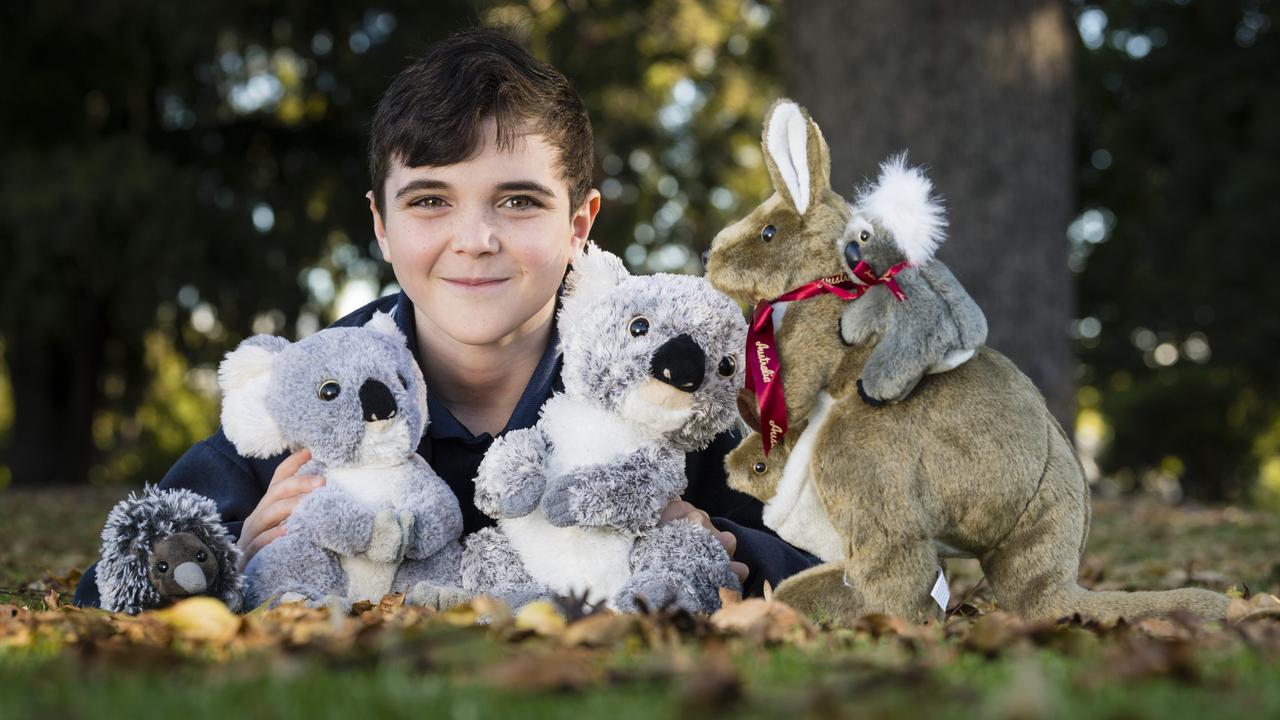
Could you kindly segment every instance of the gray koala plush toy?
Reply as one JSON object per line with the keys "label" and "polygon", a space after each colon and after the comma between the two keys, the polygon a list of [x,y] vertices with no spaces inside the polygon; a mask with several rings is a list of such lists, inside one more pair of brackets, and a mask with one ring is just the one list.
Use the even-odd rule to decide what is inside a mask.
{"label": "gray koala plush toy", "polygon": [[739,307],[700,278],[674,275],[631,276],[618,258],[591,245],[574,260],[558,319],[563,357],[564,392],[546,401],[536,426],[497,437],[481,464],[475,482],[475,505],[499,523],[469,536],[463,560],[463,586],[468,592],[496,595],[515,605],[553,594],[582,596],[628,612],[638,608],[637,597],[651,607],[675,607],[703,613],[719,607],[719,587],[740,588],[726,551],[706,528],[684,520],[657,525],[662,509],[686,489],[685,452],[703,447],[735,421],[737,392],[744,382],[741,355],[747,329]]}
{"label": "gray koala plush toy", "polygon": [[97,567],[97,583],[102,609],[135,614],[143,610],[160,607],[189,596],[209,595],[224,601],[233,612],[242,607],[243,580],[236,567],[241,553],[224,527],[214,501],[185,489],[162,490],[148,485],[141,495],[131,494],[112,509],[102,532],[101,560]]}
{"label": "gray koala plush toy", "polygon": [[405,591],[407,602],[438,606],[463,599],[459,586],[462,519],[458,501],[446,484],[415,451],[428,423],[425,382],[405,339],[389,315],[378,313],[363,327],[329,328],[292,344],[280,337],[261,335],[245,339],[219,366],[219,382],[224,394],[222,417],[223,429],[242,456],[269,457],[286,450],[309,449],[313,458],[299,473],[324,476],[326,484],[308,494],[289,516],[286,534],[256,553],[245,568],[249,607],[272,601],[303,601],[313,605],[341,606],[363,600],[377,603],[385,594]]}
{"label": "gray koala plush toy", "polygon": [[932,183],[919,168],[908,168],[904,153],[883,162],[878,180],[860,190],[845,232],[837,242],[851,277],[857,282],[882,279],[888,273],[899,291],[886,293],[871,287],[862,297],[848,303],[839,321],[841,340],[848,345],[860,345],[877,335],[880,340],[867,360],[857,384],[859,395],[872,406],[905,399],[924,375],[951,370],[969,359],[988,336],[985,316],[946,266],[932,256],[945,237],[946,220],[941,206],[932,195]]}

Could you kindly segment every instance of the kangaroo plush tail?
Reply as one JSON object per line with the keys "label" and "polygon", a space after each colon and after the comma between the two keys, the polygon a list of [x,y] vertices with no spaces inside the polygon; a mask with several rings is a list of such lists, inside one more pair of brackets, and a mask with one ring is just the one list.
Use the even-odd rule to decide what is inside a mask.
{"label": "kangaroo plush tail", "polygon": [[1164,591],[1091,591],[1075,585],[1061,595],[1059,601],[1041,610],[1045,614],[1062,617],[1078,614],[1083,617],[1106,623],[1114,622],[1121,618],[1128,620],[1150,617],[1164,617],[1176,612],[1187,612],[1210,620],[1225,619],[1230,599],[1223,594],[1199,588],[1187,588]]}

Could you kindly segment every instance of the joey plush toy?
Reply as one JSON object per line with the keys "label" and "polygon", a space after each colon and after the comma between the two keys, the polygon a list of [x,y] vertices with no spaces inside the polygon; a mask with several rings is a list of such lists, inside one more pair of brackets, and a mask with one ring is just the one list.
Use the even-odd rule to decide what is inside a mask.
{"label": "joey plush toy", "polygon": [[287,533],[254,556],[246,567],[247,600],[250,607],[272,600],[344,605],[361,600],[376,602],[390,592],[407,592],[407,601],[440,606],[461,599],[459,569],[462,520],[458,502],[445,483],[415,451],[428,422],[425,382],[412,354],[390,316],[379,312],[363,327],[329,328],[292,344],[282,338],[262,335],[245,339],[219,366],[219,381],[224,393],[222,421],[225,432],[242,456],[269,457],[286,450],[309,449],[313,458],[299,473],[324,476],[326,484],[308,494],[289,516]]}
{"label": "joey plush toy", "polygon": [[674,606],[703,613],[719,607],[718,587],[739,588],[726,551],[706,528],[683,520],[657,525],[662,508],[686,489],[685,452],[703,447],[734,421],[736,394],[742,379],[741,356],[746,329],[739,308],[701,278],[665,274],[631,277],[618,257],[590,246],[574,260],[558,321],[563,357],[564,392],[547,400],[536,427],[511,432],[495,440],[478,470],[475,504],[499,523],[469,536],[463,562],[463,585],[468,592],[498,595],[515,605],[548,594],[575,594],[625,610],[634,610],[639,596],[651,607]]}
{"label": "joey plush toy", "polygon": [[763,145],[774,193],[750,214],[717,235],[708,258],[707,278],[739,302],[757,304],[749,345],[751,392],[739,408],[756,431],[726,458],[730,485],[765,501],[765,524],[826,562],[781,582],[773,597],[826,619],[847,624],[866,612],[882,612],[921,620],[941,616],[932,594],[939,556],[977,557],[1001,607],[1028,618],[1050,619],[1077,614],[1105,621],[1185,611],[1211,618],[1223,618],[1229,600],[1221,594],[1192,588],[1158,592],[1090,592],[1076,582],[1090,519],[1090,488],[1066,434],[1047,410],[1039,391],[1007,358],[981,345],[986,323],[951,275],[931,256],[945,223],[926,177],[897,158],[883,165],[881,177],[852,206],[830,189],[828,149],[819,128],[797,104],[783,100],[766,117]]}
{"label": "joey plush toy", "polygon": [[221,599],[233,612],[241,609],[243,581],[236,567],[241,553],[224,527],[213,501],[186,489],[163,490],[148,485],[140,495],[131,494],[112,509],[102,533],[101,560],[97,567],[97,582],[102,609],[131,614],[166,605],[187,596],[208,595]]}

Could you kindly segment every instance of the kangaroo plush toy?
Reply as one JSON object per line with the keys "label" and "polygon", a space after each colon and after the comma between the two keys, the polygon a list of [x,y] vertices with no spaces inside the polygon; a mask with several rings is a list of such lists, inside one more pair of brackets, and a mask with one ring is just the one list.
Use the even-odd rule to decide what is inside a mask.
{"label": "kangaroo plush toy", "polygon": [[249,608],[270,601],[302,601],[316,605],[348,606],[359,599],[377,603],[386,593],[406,592],[408,602],[438,606],[461,600],[460,572],[462,516],[456,496],[415,450],[428,423],[425,380],[405,340],[388,314],[376,313],[366,326],[330,328],[291,344],[283,338],[261,335],[245,339],[219,366],[219,382],[224,393],[222,420],[225,433],[243,456],[270,457],[288,449],[309,448],[313,458],[299,473],[321,475],[327,484],[309,493],[290,515],[287,534],[266,546],[250,560],[245,570]]}
{"label": "kangaroo plush toy", "polygon": [[[930,593],[940,555],[978,557],[1000,606],[1030,619],[1050,619],[1077,614],[1105,621],[1187,611],[1211,618],[1225,617],[1228,598],[1200,588],[1153,592],[1090,592],[1076,582],[1090,520],[1090,490],[1068,437],[1048,411],[1036,387],[1007,358],[984,346],[985,321],[955,280],[932,255],[945,223],[926,176],[897,158],[883,165],[880,179],[851,204],[830,189],[828,148],[818,127],[797,104],[784,100],[771,107],[764,125],[764,153],[775,192],[763,204],[714,238],[706,276],[718,288],[742,303],[758,304],[752,335],[753,393],[738,405],[745,419],[766,433],[750,435],[726,460],[730,485],[766,502],[764,520],[782,536],[826,561],[781,583],[774,597],[837,623],[849,623],[866,612],[883,612],[923,621],[941,614]],[[769,301],[791,299],[785,308]]]}
{"label": "kangaroo plush toy", "polygon": [[726,551],[706,528],[683,520],[657,525],[662,508],[686,489],[685,453],[704,446],[734,422],[736,393],[742,382],[741,355],[746,329],[739,307],[701,278],[675,275],[630,276],[618,257],[590,246],[574,260],[558,321],[563,357],[564,391],[547,401],[536,426],[499,436],[483,459],[476,481],[475,505],[498,521],[496,528],[484,528],[468,538],[463,560],[463,586],[468,592],[496,595],[515,605],[546,595],[580,595],[625,611],[637,609],[639,597],[651,608],[670,606],[706,613],[719,607],[719,587],[739,588]]}

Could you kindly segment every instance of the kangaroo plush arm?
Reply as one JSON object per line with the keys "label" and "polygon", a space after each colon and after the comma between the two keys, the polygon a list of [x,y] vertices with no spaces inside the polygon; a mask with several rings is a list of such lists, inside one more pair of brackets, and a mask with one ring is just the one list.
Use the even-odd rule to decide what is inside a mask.
{"label": "kangaroo plush arm", "polygon": [[609,527],[636,532],[655,526],[663,508],[683,491],[687,483],[683,455],[671,448],[650,446],[621,457],[609,463],[581,466],[564,475],[552,479],[541,502],[543,510],[550,524],[560,527],[575,525],[591,527]]}
{"label": "kangaroo plush arm", "polygon": [[543,431],[536,426],[531,428],[515,430],[495,439],[480,465],[476,479],[474,501],[477,508],[494,519],[523,517],[533,511],[541,499],[546,481],[545,468],[549,451],[549,444]]}
{"label": "kangaroo plush arm", "polygon": [[400,511],[409,510],[413,515],[413,528],[404,557],[415,560],[425,559],[433,556],[448,543],[457,539],[462,534],[463,522],[459,504],[454,494],[421,457],[415,455],[411,460],[416,478],[416,490],[396,509]]}

